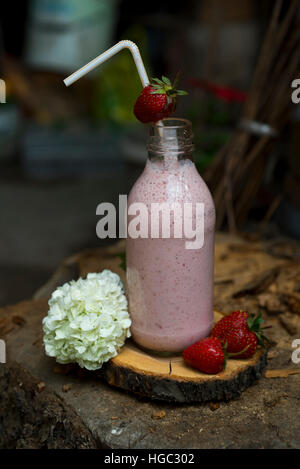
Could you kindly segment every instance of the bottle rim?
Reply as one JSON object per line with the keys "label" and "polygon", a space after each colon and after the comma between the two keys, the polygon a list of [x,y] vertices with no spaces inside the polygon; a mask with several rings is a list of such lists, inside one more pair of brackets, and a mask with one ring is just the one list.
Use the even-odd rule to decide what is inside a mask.
{"label": "bottle rim", "polygon": [[157,124],[153,124],[150,128],[150,134],[147,147],[150,158],[156,156],[161,157],[165,154],[177,156],[183,159],[185,154],[187,159],[192,159],[192,153],[194,148],[193,141],[192,123],[189,120],[181,118],[175,118],[167,118]]}
{"label": "bottle rim", "polygon": [[172,117],[170,118],[165,118],[162,120],[154,124],[152,124],[152,127],[164,128],[165,127],[172,129],[178,129],[187,128],[185,127],[191,128],[192,124],[188,119]]}

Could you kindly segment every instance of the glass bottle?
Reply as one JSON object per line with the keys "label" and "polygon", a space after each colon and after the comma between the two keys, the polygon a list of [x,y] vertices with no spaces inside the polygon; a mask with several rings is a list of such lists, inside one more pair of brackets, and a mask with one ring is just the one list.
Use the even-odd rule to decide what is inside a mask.
{"label": "glass bottle", "polygon": [[213,318],[214,229],[215,225],[215,207],[210,192],[193,163],[193,137],[191,123],[183,119],[168,118],[159,124],[151,126],[148,144],[148,157],[145,169],[132,188],[128,198],[128,231],[126,245],[127,282],[129,302],[129,309],[132,321],[131,333],[134,341],[143,348],[160,353],[179,353],[189,345],[207,336],[211,330]]}

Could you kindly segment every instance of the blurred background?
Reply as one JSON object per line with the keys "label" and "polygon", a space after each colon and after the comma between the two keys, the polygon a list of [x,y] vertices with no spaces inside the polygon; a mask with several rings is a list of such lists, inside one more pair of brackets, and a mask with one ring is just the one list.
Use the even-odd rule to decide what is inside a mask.
{"label": "blurred background", "polygon": [[150,77],[165,75],[173,80],[179,68],[182,72],[180,88],[187,90],[190,95],[180,100],[176,115],[192,120],[195,138],[195,163],[214,194],[218,217],[218,229],[241,233],[249,238],[286,236],[300,239],[300,105],[291,103],[292,80],[300,76],[299,22],[300,14],[299,1],[240,0],[200,0],[145,2],[126,0],[12,0],[1,4],[0,43],[0,78],[5,82],[6,102],[0,104],[0,305],[30,297],[48,278],[63,258],[81,249],[98,246],[105,242],[96,238],[96,206],[104,200],[118,204],[118,194],[126,194],[142,170],[147,156],[146,149],[147,127],[136,121],[131,109],[142,87],[129,51],[123,51],[98,69],[67,89],[62,82],[64,78],[121,39],[129,39],[138,43]]}

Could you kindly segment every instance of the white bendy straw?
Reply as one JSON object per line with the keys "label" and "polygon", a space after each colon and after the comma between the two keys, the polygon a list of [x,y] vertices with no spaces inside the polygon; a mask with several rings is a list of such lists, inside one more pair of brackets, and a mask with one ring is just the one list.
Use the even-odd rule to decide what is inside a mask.
{"label": "white bendy straw", "polygon": [[129,40],[122,40],[106,51],[72,74],[63,80],[66,86],[70,85],[107,60],[125,48],[129,49],[132,55],[135,62],[140,79],[144,88],[149,85],[150,82],[141,57],[140,52],[136,44]]}

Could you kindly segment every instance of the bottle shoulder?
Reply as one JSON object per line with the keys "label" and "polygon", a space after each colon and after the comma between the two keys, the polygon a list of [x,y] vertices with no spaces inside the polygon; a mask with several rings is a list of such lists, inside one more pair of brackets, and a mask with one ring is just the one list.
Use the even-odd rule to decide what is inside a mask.
{"label": "bottle shoulder", "polygon": [[129,194],[129,201],[152,202],[167,201],[182,202],[186,201],[195,202],[203,202],[214,208],[214,203],[211,194],[207,185],[197,170],[194,164],[189,161],[183,165],[179,165],[167,170],[147,165],[142,173],[134,184]]}

